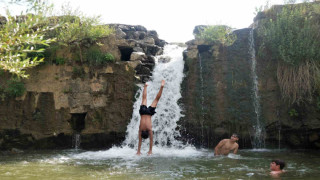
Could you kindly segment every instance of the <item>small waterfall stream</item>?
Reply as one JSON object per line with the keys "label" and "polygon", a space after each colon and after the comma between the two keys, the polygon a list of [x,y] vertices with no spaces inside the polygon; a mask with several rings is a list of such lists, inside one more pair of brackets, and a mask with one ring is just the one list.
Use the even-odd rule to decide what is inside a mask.
{"label": "small waterfall stream", "polygon": [[81,141],[80,137],[81,139],[80,133],[74,133],[73,136],[72,141],[72,145],[75,150],[78,150],[80,147]]}
{"label": "small waterfall stream", "polygon": [[260,116],[261,111],[260,108],[260,98],[258,92],[258,79],[256,71],[256,66],[255,47],[254,42],[253,27],[250,32],[249,39],[249,52],[251,56],[251,63],[252,61],[251,68],[251,74],[253,81],[253,86],[252,90],[253,94],[253,102],[255,114],[256,118],[254,123],[253,121],[253,130],[254,130],[253,134],[250,135],[253,136],[252,142],[253,148],[264,148],[265,146],[264,139],[265,141],[265,132],[264,128],[261,123]]}
{"label": "small waterfall stream", "polygon": [[199,72],[201,88],[201,111],[202,115],[200,119],[201,131],[201,147],[204,143],[204,116],[205,118],[204,109],[204,94],[203,87],[204,89],[203,80],[203,72],[202,61],[200,51],[199,54]]}

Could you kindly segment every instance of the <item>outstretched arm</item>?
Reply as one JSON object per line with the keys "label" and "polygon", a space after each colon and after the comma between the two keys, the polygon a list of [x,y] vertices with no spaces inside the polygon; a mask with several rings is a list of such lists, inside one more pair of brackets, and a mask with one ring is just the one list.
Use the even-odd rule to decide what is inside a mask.
{"label": "outstretched arm", "polygon": [[152,153],[153,139],[153,133],[150,129],[149,131],[149,135],[150,143],[148,155],[151,155]]}
{"label": "outstretched arm", "polygon": [[146,83],[145,83],[143,92],[142,101],[142,105],[145,105],[146,107],[147,103],[147,88],[148,84]]}
{"label": "outstretched arm", "polygon": [[163,79],[161,82],[161,86],[159,91],[154,101],[152,102],[151,107],[156,107],[159,100],[162,94],[163,89],[165,84],[165,82]]}
{"label": "outstretched arm", "polygon": [[141,155],[141,151],[140,153],[141,149],[142,139],[141,135],[141,131],[139,130],[138,134],[139,138],[139,141],[138,146],[137,155]]}

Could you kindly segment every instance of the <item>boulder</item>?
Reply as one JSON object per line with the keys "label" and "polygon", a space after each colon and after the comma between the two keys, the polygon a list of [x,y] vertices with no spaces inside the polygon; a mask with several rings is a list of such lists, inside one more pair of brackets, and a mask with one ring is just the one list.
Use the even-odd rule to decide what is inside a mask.
{"label": "boulder", "polygon": [[146,57],[145,53],[141,52],[133,52],[130,57],[130,61],[142,61],[147,59],[147,55]]}

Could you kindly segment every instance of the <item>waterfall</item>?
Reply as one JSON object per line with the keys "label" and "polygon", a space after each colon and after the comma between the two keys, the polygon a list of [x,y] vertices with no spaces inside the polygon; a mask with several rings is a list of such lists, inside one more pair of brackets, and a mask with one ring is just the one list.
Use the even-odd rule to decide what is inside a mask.
{"label": "waterfall", "polygon": [[256,64],[255,49],[253,31],[253,27],[250,32],[249,41],[249,52],[251,56],[251,62],[252,60],[251,69],[251,74],[253,81],[253,86],[252,90],[253,94],[253,102],[255,114],[255,122],[253,122],[253,130],[254,132],[250,135],[254,137],[253,138],[252,142],[253,148],[264,148],[265,144],[264,142],[265,138],[265,131],[260,121],[260,98],[258,92],[258,78],[256,72]]}
{"label": "waterfall", "polygon": [[203,83],[203,76],[202,61],[201,56],[199,51],[199,72],[201,87],[200,86],[201,90],[201,109],[202,117],[200,118],[201,132],[201,145],[203,145],[204,134],[203,130],[204,131],[203,127],[204,121],[204,97],[203,86],[204,88]]}
{"label": "waterfall", "polygon": [[80,148],[81,139],[80,138],[80,134],[78,133],[74,133],[76,134],[73,134],[72,142],[73,146],[74,149],[77,150]]}
{"label": "waterfall", "polygon": [[[156,109],[156,113],[152,117],[152,129],[154,133],[153,139],[154,139],[154,148],[171,147],[179,148],[183,146],[181,142],[175,139],[181,135],[177,129],[177,122],[182,115],[181,110],[177,102],[181,97],[180,88],[181,90],[181,83],[183,79],[183,71],[184,63],[182,53],[184,48],[174,45],[167,45],[164,49],[164,53],[162,57],[171,59],[168,63],[158,62],[158,60],[161,56],[156,57],[156,65],[154,69],[152,79],[148,82],[147,93],[147,106],[150,106],[159,91],[162,79],[166,80],[162,95]],[[123,146],[128,146],[136,149],[138,145],[138,133],[140,122],[139,110],[142,100],[142,95],[143,85],[141,85],[136,95],[137,100],[134,104],[132,118],[127,127],[127,133],[125,141],[123,142]],[[148,149],[149,143],[149,139],[142,141],[142,145],[141,149]]]}

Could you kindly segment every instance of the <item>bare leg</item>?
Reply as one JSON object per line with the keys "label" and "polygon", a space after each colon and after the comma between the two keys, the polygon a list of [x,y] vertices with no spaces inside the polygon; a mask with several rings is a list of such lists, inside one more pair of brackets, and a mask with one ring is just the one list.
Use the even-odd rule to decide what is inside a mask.
{"label": "bare leg", "polygon": [[162,94],[163,89],[165,82],[163,79],[161,82],[161,86],[159,91],[154,101],[152,102],[151,107],[156,107],[159,100]]}
{"label": "bare leg", "polygon": [[148,84],[146,83],[145,83],[143,93],[142,100],[142,104],[140,105],[144,105],[147,106],[147,88]]}

